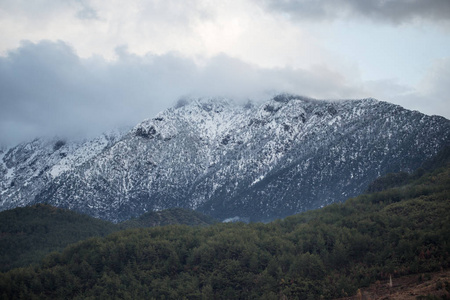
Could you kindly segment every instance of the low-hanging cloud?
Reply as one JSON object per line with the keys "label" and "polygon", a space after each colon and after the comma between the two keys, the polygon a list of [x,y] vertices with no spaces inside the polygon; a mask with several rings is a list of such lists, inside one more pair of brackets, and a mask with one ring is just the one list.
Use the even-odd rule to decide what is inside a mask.
{"label": "low-hanging cloud", "polygon": [[377,97],[381,100],[393,101],[406,107],[411,106],[420,110],[421,103],[426,103],[429,114],[442,112],[442,103],[446,104],[449,84],[441,78],[448,69],[435,67],[426,77],[421,91],[407,87],[395,88],[391,81],[372,83],[366,83],[354,78],[353,74],[343,74],[323,66],[315,66],[309,69],[279,68],[262,68],[223,54],[214,57],[194,60],[175,53],[160,55],[149,54],[142,56],[130,54],[126,47],[116,48],[117,60],[109,61],[100,56],[81,58],[64,42],[43,41],[38,43],[25,42],[17,49],[0,58],[0,145],[9,145],[37,137],[58,135],[64,137],[96,135],[104,131],[123,126],[132,126],[146,118],[152,117],[162,110],[173,105],[180,98],[186,96],[222,96],[246,101],[250,99],[264,99],[276,93],[285,92],[325,99]]}
{"label": "low-hanging cloud", "polygon": [[153,116],[158,112],[172,105],[179,98],[187,95],[202,96],[223,96],[238,99],[258,99],[277,92],[288,92],[323,98],[352,96],[356,93],[342,77],[326,69],[309,70],[295,69],[263,69],[223,54],[205,60],[200,64],[189,58],[183,57],[175,53],[139,56],[128,53],[126,47],[116,48],[117,60],[109,61],[99,56],[95,56],[85,59],[78,56],[70,46],[63,42],[42,41],[38,43],[25,42],[17,49],[0,58],[0,144],[10,144],[45,135],[76,136],[85,136],[121,126],[131,126],[144,119]]}
{"label": "low-hanging cloud", "polygon": [[450,1],[446,0],[373,0],[369,1],[353,0],[285,0],[281,1],[273,0],[261,0],[268,9],[281,12],[291,16],[295,19],[320,20],[331,20],[339,18],[360,17],[378,21],[399,24],[412,21],[417,19],[428,20],[433,22],[450,20]]}

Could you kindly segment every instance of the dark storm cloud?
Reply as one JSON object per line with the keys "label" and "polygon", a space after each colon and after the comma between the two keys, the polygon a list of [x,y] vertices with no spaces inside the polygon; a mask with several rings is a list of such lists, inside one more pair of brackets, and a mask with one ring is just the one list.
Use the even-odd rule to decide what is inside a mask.
{"label": "dark storm cloud", "polygon": [[310,20],[315,19],[319,20],[324,19],[330,19],[353,17],[353,16],[367,18],[377,21],[388,22],[398,24],[410,21],[416,19],[424,19],[434,21],[450,20],[450,0],[280,0],[261,0],[269,9],[282,12],[298,20],[306,19]]}
{"label": "dark storm cloud", "polygon": [[101,57],[83,59],[77,56],[73,49],[63,42],[42,41],[38,43],[25,42],[17,49],[0,58],[0,144],[10,144],[44,135],[59,135],[66,136],[96,134],[119,126],[134,125],[145,118],[152,117],[158,112],[172,105],[179,98],[186,95],[201,96],[223,96],[242,99],[267,97],[268,92],[290,92],[316,97],[332,98],[352,96],[354,92],[340,75],[326,69],[317,68],[308,71],[296,69],[263,69],[225,55],[220,55],[204,61],[200,66],[193,61],[175,54],[137,56],[129,53],[125,47],[115,49],[118,56],[116,61],[108,61]]}

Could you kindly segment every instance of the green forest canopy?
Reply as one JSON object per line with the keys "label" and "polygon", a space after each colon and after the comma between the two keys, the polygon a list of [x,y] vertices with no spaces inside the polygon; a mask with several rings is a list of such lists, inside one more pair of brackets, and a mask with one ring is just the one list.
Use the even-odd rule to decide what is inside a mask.
{"label": "green forest canopy", "polygon": [[180,208],[174,208],[162,211],[146,213],[139,217],[119,224],[115,224],[71,211],[44,204],[36,204],[36,205],[0,212],[0,272],[4,272],[17,267],[21,267],[40,262],[49,252],[61,251],[68,245],[95,236],[105,236],[113,232],[129,228],[160,226],[172,224],[198,225],[207,225],[217,222],[210,217],[194,211]]}

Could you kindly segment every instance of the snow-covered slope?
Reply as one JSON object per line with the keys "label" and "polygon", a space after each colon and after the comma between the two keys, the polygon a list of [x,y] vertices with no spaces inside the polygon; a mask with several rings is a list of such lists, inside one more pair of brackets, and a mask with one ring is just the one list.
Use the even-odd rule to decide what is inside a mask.
{"label": "snow-covered slope", "polygon": [[26,205],[33,201],[36,195],[52,182],[56,178],[65,172],[70,171],[95,157],[105,149],[113,144],[122,137],[123,133],[119,131],[114,131],[89,140],[67,141],[64,139],[55,138],[51,139],[36,139],[30,142],[24,143],[10,149],[0,149],[0,209],[3,210]]}
{"label": "snow-covered slope", "polygon": [[[41,146],[44,165],[32,174],[36,178],[31,192],[23,193],[30,184],[16,173],[25,163],[31,171],[31,159],[15,158],[16,165],[11,159],[19,148],[10,149],[4,156],[0,172],[8,181],[2,185],[2,209],[42,201],[114,221],[121,221],[148,211],[176,207],[186,207],[196,209],[222,219],[238,216],[244,219],[265,221],[321,206],[359,194],[378,176],[389,172],[414,169],[444,146],[450,144],[450,121],[436,116],[431,117],[390,104],[372,99],[349,101],[319,101],[288,95],[280,95],[265,103],[240,105],[225,99],[201,99],[178,105],[140,123],[128,133],[110,141],[89,157],[84,156],[81,163],[62,163],[48,159],[60,154],[53,150],[55,143]],[[75,153],[77,146],[70,153]]]}

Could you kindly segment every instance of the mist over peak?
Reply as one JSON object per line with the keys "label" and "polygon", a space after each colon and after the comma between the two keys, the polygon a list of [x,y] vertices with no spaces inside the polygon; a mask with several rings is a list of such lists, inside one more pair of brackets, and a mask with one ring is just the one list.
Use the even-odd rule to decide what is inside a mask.
{"label": "mist over peak", "polygon": [[[0,102],[2,109],[0,113],[0,144],[11,145],[42,136],[91,137],[114,128],[134,125],[144,119],[154,116],[160,111],[173,106],[180,106],[193,99],[226,97],[242,104],[250,101],[256,103],[270,99],[281,93],[296,95],[304,95],[319,99],[351,99],[368,97],[367,91],[350,82],[343,82],[341,77],[335,77],[331,71],[284,68],[262,68],[224,54],[207,59],[200,65],[193,59],[175,52],[159,55],[151,54],[140,56],[128,53],[125,47],[116,60],[106,60],[99,56],[84,58],[79,57],[73,48],[64,42],[42,41],[38,43],[24,42],[18,49],[9,51],[6,56],[0,58]],[[440,80],[438,86],[443,86],[447,82]],[[410,99],[416,99],[413,94]]]}

